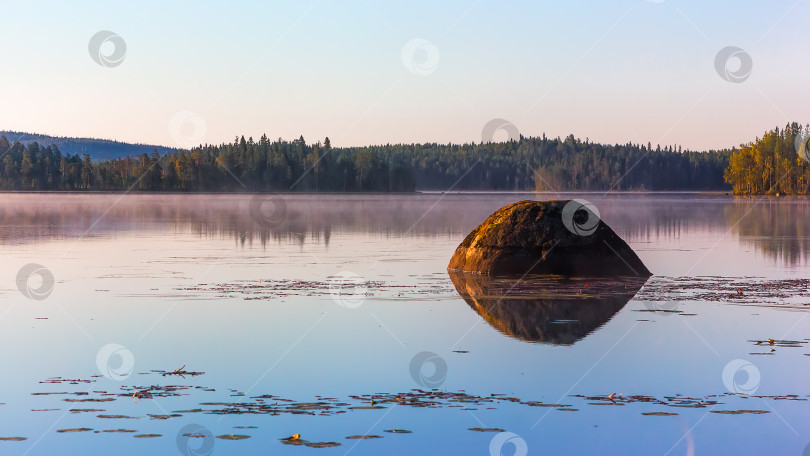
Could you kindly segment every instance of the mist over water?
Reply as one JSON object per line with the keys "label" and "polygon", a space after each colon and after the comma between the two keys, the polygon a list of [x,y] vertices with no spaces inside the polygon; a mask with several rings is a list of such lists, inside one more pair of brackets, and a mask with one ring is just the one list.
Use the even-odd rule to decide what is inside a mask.
{"label": "mist over water", "polygon": [[[642,259],[654,261],[663,255],[643,252],[664,245],[677,245],[690,250],[692,240],[715,240],[721,252],[728,241],[736,241],[741,251],[750,246],[773,264],[791,268],[806,265],[810,242],[810,205],[805,199],[777,198],[736,198],[727,196],[683,193],[661,194],[543,193],[425,193],[412,195],[320,195],[316,194],[240,195],[132,195],[3,194],[0,209],[0,243],[8,244],[117,237],[144,230],[211,238],[232,239],[242,245],[259,246],[292,240],[300,244],[321,243],[328,246],[332,234],[384,237],[420,236],[460,239],[500,206],[523,199],[541,200],[578,198],[592,201],[599,209],[601,218],[627,241],[642,251]],[[255,203],[272,218],[264,222],[250,206]],[[701,267],[684,263],[685,271]],[[761,265],[755,264],[751,271],[759,271]]]}

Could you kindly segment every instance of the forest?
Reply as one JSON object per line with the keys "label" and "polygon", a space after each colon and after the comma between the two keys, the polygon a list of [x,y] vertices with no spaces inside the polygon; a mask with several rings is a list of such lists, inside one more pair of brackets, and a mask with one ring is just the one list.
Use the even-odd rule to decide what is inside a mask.
{"label": "forest", "polygon": [[781,129],[777,128],[764,133],[763,137],[742,146],[732,154],[725,176],[726,181],[732,185],[735,194],[748,195],[776,194],[783,195],[807,195],[810,191],[810,155],[808,155],[808,138],[810,138],[810,126],[801,127],[798,123],[791,123]]}
{"label": "forest", "polygon": [[42,145],[56,145],[63,155],[79,155],[88,154],[96,161],[134,156],[144,153],[150,154],[154,149],[161,154],[171,152],[175,148],[145,144],[136,144],[103,139],[79,137],[65,137],[23,132],[3,130],[0,134],[12,142],[16,140],[25,145],[36,142]]}
{"label": "forest", "polygon": [[5,136],[0,137],[0,189],[20,191],[127,191],[206,192],[409,192],[417,190],[592,190],[607,191],[648,190],[729,190],[724,174],[733,151],[694,152],[677,146],[641,145],[637,144],[605,145],[573,138],[522,137],[515,141],[473,144],[406,144],[337,148],[332,147],[329,138],[308,144],[303,137],[290,141],[280,139],[272,141],[265,134],[257,141],[238,136],[231,144],[204,145],[188,150],[177,150],[162,154],[155,151],[130,157],[95,161],[87,154],[63,154],[56,145],[10,143]]}

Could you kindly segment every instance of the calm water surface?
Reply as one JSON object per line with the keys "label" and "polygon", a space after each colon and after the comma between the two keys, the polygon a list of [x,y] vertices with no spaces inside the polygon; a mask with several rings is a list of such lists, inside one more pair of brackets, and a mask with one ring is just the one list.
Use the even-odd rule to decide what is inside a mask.
{"label": "calm water surface", "polygon": [[[0,437],[25,437],[23,441],[0,441],[3,454],[485,454],[801,454],[810,441],[810,331],[808,282],[810,242],[810,203],[795,199],[744,199],[707,195],[574,195],[595,202],[602,218],[635,249],[654,275],[644,286],[590,281],[558,282],[529,277],[522,283],[452,280],[445,268],[453,251],[467,233],[498,207],[518,200],[567,198],[572,195],[535,194],[301,195],[254,199],[249,196],[84,195],[0,194],[0,352],[4,367],[0,382]],[[297,433],[307,443],[341,443],[327,448],[285,444],[279,440]],[[215,437],[232,434],[250,437],[239,441]],[[382,438],[346,439],[361,434]]]}

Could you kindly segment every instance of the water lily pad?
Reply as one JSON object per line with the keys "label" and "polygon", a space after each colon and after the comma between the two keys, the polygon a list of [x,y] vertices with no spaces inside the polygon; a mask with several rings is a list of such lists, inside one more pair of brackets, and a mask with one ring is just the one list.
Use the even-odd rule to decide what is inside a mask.
{"label": "water lily pad", "polygon": [[252,436],[244,435],[225,434],[225,435],[216,436],[216,438],[228,440],[238,440],[247,439],[251,437]]}
{"label": "water lily pad", "polygon": [[315,448],[324,448],[340,446],[343,444],[336,442],[312,442],[302,439],[298,438],[294,439],[290,437],[280,439],[281,443],[288,445],[301,446],[305,446]]}
{"label": "water lily pad", "polygon": [[61,433],[78,432],[82,432],[91,431],[94,429],[88,428],[67,428],[69,429],[65,429],[57,430],[57,432]]}
{"label": "water lily pad", "polygon": [[732,415],[749,414],[763,414],[770,413],[769,411],[761,410],[711,410],[710,412],[712,413]]}
{"label": "water lily pad", "polygon": [[287,437],[289,438],[284,438],[280,439],[281,442],[288,445],[304,445],[308,442],[307,441],[299,438],[295,438]]}
{"label": "water lily pad", "polygon": [[183,415],[179,414],[169,414],[165,415],[157,414],[149,414],[148,416],[152,419],[158,419],[163,420],[168,419],[174,417],[180,417]]}
{"label": "water lily pad", "polygon": [[0,441],[23,441],[28,439],[24,437],[0,437]]}
{"label": "water lily pad", "polygon": [[468,428],[468,430],[480,432],[505,432],[505,430],[500,428],[487,428],[476,427],[472,428]]}
{"label": "water lily pad", "polygon": [[336,442],[306,442],[304,443],[307,447],[318,448],[325,448],[341,446],[343,444]]}
{"label": "water lily pad", "polygon": [[207,436],[207,434],[197,433],[186,433],[182,434],[182,436],[190,438],[206,438]]}
{"label": "water lily pad", "polygon": [[160,437],[163,435],[159,434],[139,434],[137,435],[133,435],[134,438],[153,438]]}
{"label": "water lily pad", "polygon": [[347,436],[346,439],[377,439],[382,438],[382,436],[376,435],[353,435],[351,436]]}

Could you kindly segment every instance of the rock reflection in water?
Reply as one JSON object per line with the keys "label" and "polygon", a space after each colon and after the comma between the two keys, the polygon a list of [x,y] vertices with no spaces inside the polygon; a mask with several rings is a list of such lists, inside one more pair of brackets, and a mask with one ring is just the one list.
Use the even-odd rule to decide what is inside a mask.
{"label": "rock reflection in water", "polygon": [[633,298],[647,280],[642,278],[621,278],[609,279],[599,278],[575,279],[552,276],[527,276],[521,279],[514,277],[494,277],[458,272],[448,272],[457,291],[471,307],[493,327],[504,334],[519,340],[560,345],[572,345],[606,323]]}

